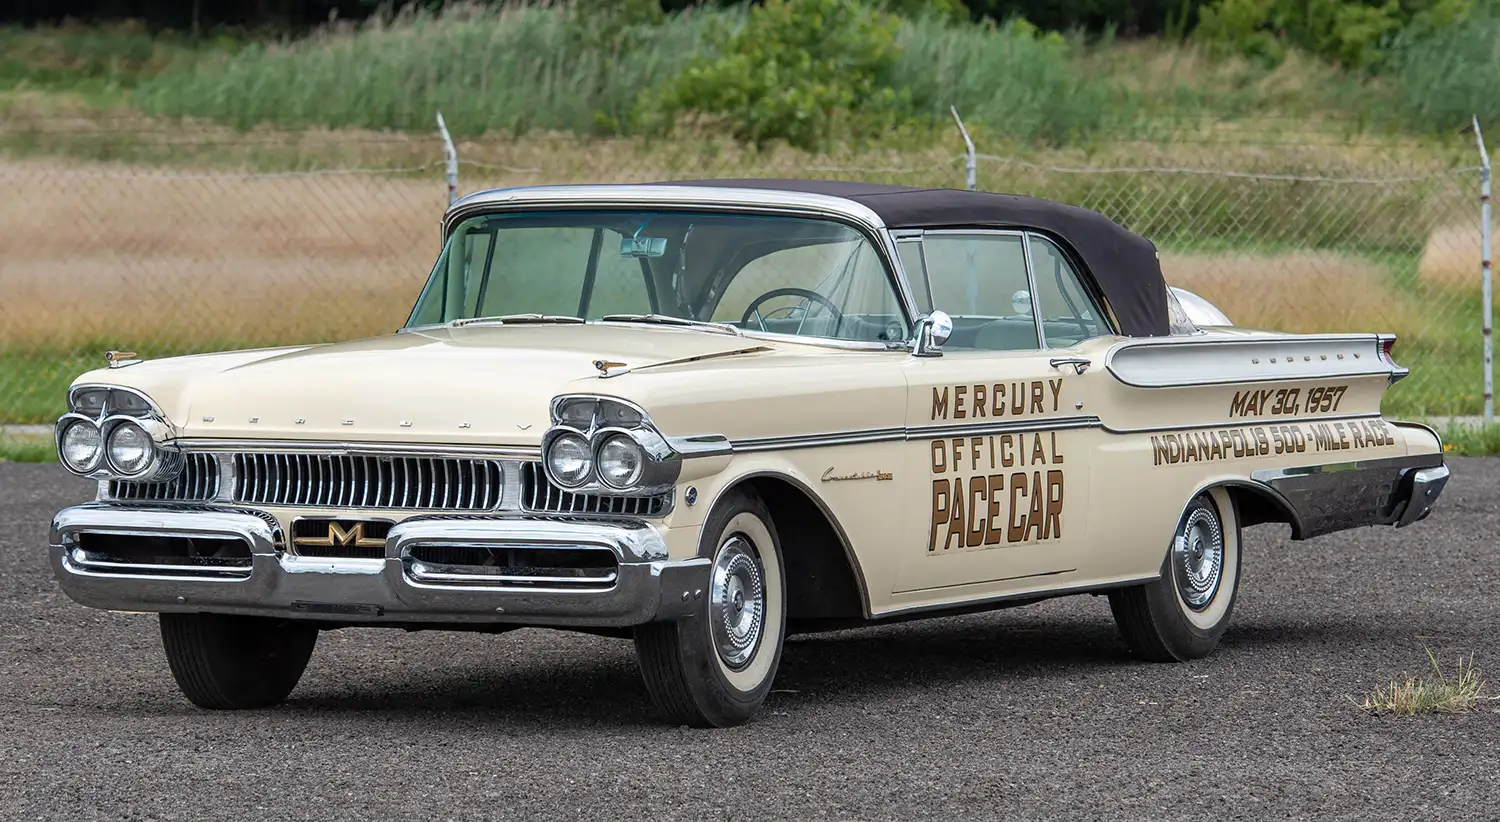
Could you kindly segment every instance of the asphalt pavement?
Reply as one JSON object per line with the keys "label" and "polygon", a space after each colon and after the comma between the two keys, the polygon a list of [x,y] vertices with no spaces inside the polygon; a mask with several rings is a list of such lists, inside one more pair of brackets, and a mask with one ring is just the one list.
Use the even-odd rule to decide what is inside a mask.
{"label": "asphalt pavement", "polygon": [[46,528],[55,509],[90,497],[92,488],[53,465],[0,465],[0,819],[200,820],[743,819],[1025,819],[1500,818],[1500,700],[1467,715],[1402,718],[1368,715],[1353,704],[1385,680],[1424,670],[1429,648],[1450,668],[1461,655],[1500,678],[1500,459],[1455,459],[1454,477],[1433,517],[1408,529],[1363,529],[1294,544],[1281,525],[1250,529],[1234,621],[1215,655],[1187,665],[1133,662],[1115,632],[1104,598],[1075,597],[994,613],[808,636],[790,641],[773,696],[760,720],[736,729],[705,731],[660,725],[651,714],[629,642],[531,628],[497,636],[362,629],[323,633],[306,676],[284,707],[258,713],[197,711],[178,694],[163,657],[155,617],[97,612],[73,604],[55,587],[45,560]]}

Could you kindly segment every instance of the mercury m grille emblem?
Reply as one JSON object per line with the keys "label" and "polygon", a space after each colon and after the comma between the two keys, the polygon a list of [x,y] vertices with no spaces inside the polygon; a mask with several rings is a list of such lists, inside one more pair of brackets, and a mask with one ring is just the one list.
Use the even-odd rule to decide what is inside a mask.
{"label": "mercury m grille emblem", "polygon": [[347,529],[338,521],[329,521],[327,537],[298,536],[293,542],[299,547],[351,547],[377,548],[385,546],[385,539],[366,537],[364,531],[365,523],[357,522]]}

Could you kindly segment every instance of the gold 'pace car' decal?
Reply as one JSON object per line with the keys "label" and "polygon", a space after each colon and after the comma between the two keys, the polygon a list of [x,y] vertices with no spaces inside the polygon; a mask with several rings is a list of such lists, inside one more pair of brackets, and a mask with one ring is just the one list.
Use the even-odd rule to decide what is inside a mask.
{"label": "gold 'pace car' decal", "polygon": [[936,387],[932,389],[931,420],[966,419],[1012,416],[1040,415],[1059,410],[1063,379],[1045,379]]}
{"label": "gold 'pace car' decal", "polygon": [[1018,543],[1031,543],[1061,538],[1065,477],[1061,466],[1066,462],[1055,431],[951,438],[931,441],[932,499],[928,555],[937,555],[964,550],[980,550]]}
{"label": "gold 'pace car' decal", "polygon": [[1388,422],[1378,419],[1294,424],[1265,425],[1153,435],[1151,439],[1154,466],[1171,465],[1198,461],[1227,460],[1286,454],[1315,453],[1388,447],[1396,443]]}

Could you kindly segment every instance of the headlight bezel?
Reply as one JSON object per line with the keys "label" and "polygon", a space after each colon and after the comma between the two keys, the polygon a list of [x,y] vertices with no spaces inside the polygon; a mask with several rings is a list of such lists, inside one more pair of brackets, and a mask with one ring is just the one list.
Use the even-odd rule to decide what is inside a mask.
{"label": "headlight bezel", "polygon": [[[543,470],[550,482],[571,493],[583,493],[607,496],[654,496],[672,491],[681,472],[682,455],[657,429],[647,413],[637,405],[623,399],[598,395],[564,395],[554,398],[551,407],[552,426],[544,434],[541,453]],[[619,436],[627,437],[641,452],[641,465],[630,483],[616,485],[605,479],[600,470],[601,452],[607,443]],[[590,463],[588,475],[581,484],[571,484],[560,480],[552,466],[552,448],[559,439],[570,435],[579,437],[589,444]]]}
{"label": "headlight bezel", "polygon": [[[185,464],[185,458],[179,450],[166,444],[174,438],[174,432],[157,405],[145,394],[135,389],[106,385],[85,384],[72,387],[68,392],[69,412],[60,417],[54,427],[54,441],[60,462],[71,474],[92,479],[137,482],[163,482],[175,477]],[[130,425],[140,429],[147,441],[150,456],[137,471],[123,471],[110,457],[111,436],[123,425]],[[66,459],[63,449],[63,437],[74,425],[85,424],[98,431],[99,450],[87,465],[78,465]]]}

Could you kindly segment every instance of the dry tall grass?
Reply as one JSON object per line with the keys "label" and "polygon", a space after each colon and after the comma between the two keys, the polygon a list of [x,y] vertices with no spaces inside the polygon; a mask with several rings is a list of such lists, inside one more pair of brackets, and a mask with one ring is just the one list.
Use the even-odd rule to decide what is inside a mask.
{"label": "dry tall grass", "polygon": [[0,345],[65,346],[103,337],[130,346],[152,341],[232,340],[265,341],[338,338],[379,332],[399,326],[425,278],[439,244],[436,220],[444,205],[443,191],[431,181],[362,176],[266,177],[208,174],[187,177],[111,166],[92,168],[28,161],[0,164],[0,176],[16,182],[21,196],[0,200],[0,276],[5,292],[0,312]]}
{"label": "dry tall grass", "polygon": [[[0,180],[18,195],[0,201],[0,346],[64,349],[103,342],[127,346],[326,340],[378,333],[398,327],[421,287],[438,247],[437,221],[445,204],[440,168],[412,175],[322,173],[286,175],[170,170],[124,165],[0,159]],[[1436,320],[1390,286],[1388,272],[1356,257],[1313,251],[1268,255],[1233,251],[1210,254],[1162,254],[1167,278],[1217,303],[1240,325],[1295,331],[1393,331],[1409,338]],[[584,152],[574,140],[537,140],[490,148],[489,163],[464,168],[463,189],[559,182],[632,182],[702,174],[706,158],[687,152],[606,142]],[[796,166],[798,155],[729,153],[713,156],[716,177],[728,174],[845,177],[868,176],[887,162],[885,178],[928,184],[953,184],[946,153],[936,148],[914,154],[891,155],[873,151],[818,167]]]}
{"label": "dry tall grass", "polygon": [[1222,309],[1236,325],[1296,332],[1395,332],[1405,337],[1418,335],[1437,319],[1421,312],[1419,304],[1389,286],[1389,272],[1364,260],[1327,252],[1300,252],[1278,255],[1191,255],[1163,253],[1161,257],[1164,274],[1168,282],[1199,294]]}
{"label": "dry tall grass", "polygon": [[1430,235],[1422,256],[1419,272],[1420,281],[1427,286],[1477,293],[1481,287],[1481,234],[1476,213],[1472,219],[1459,218],[1434,230]]}

